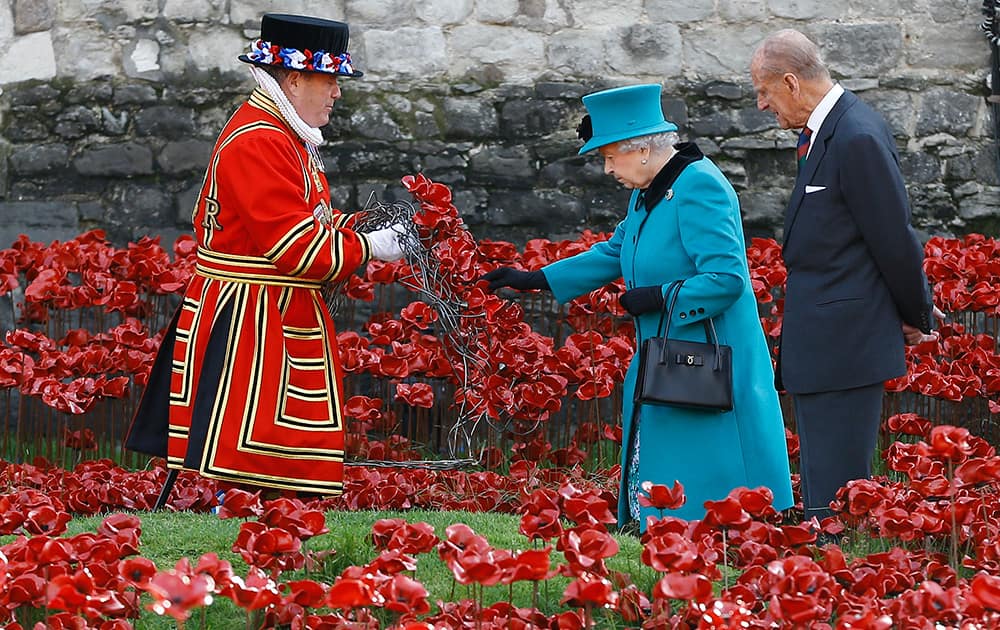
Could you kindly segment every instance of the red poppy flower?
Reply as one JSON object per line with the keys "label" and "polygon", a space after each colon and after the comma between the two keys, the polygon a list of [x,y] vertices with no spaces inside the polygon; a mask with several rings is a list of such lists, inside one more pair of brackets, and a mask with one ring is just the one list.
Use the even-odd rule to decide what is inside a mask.
{"label": "red poppy flower", "polygon": [[229,585],[233,574],[233,570],[231,564],[227,561],[220,559],[217,554],[212,551],[201,556],[193,570],[194,573],[207,575],[212,578],[215,585],[215,591],[218,592]]}
{"label": "red poppy flower", "polygon": [[715,527],[724,527],[740,529],[748,525],[751,521],[751,517],[743,508],[739,500],[731,497],[718,501],[705,501],[706,514],[703,520],[705,524]]}
{"label": "red poppy flower", "polygon": [[1000,577],[983,573],[978,573],[972,580],[970,584],[971,594],[982,607],[995,611],[1000,612]]}
{"label": "red poppy flower", "polygon": [[305,508],[304,504],[299,499],[279,498],[263,503],[264,512],[258,521],[270,527],[283,529],[301,540],[306,540],[329,531],[326,525],[325,514],[319,510]]}
{"label": "red poppy flower", "polygon": [[233,576],[229,586],[221,590],[220,594],[230,599],[238,606],[250,611],[262,609],[279,603],[281,599],[277,584],[262,571],[255,566],[251,566],[245,580],[237,575]]}
{"label": "red poppy flower", "polygon": [[432,408],[434,403],[434,392],[430,385],[425,383],[418,383],[410,384],[400,383],[396,385],[396,394],[395,399],[406,403],[415,407]]}
{"label": "red poppy flower", "polygon": [[301,550],[302,540],[282,528],[269,528],[262,522],[248,522],[242,524],[238,535],[232,547],[249,565],[263,569],[269,569],[275,572],[301,568],[305,560]]}
{"label": "red poppy flower", "polygon": [[384,598],[384,608],[397,613],[406,615],[421,614],[429,613],[430,607],[427,589],[419,582],[401,574],[397,574],[379,586],[379,592]]}
{"label": "red poppy flower", "polygon": [[564,516],[579,524],[608,524],[616,522],[616,517],[610,512],[610,500],[602,495],[595,489],[591,489],[568,496],[564,494],[564,499],[562,504]]}
{"label": "red poppy flower", "polygon": [[381,605],[384,601],[384,596],[375,589],[372,583],[366,580],[353,578],[340,577],[330,586],[326,596],[326,605],[331,608],[338,609],[349,609]]}
{"label": "red poppy flower", "polygon": [[917,413],[902,413],[892,415],[885,420],[885,428],[890,432],[916,436],[921,438],[926,437],[929,433],[932,425],[930,421],[922,418]]}
{"label": "red poppy flower", "polygon": [[293,602],[304,608],[318,608],[325,605],[326,595],[326,589],[324,585],[312,580],[294,580],[286,584],[290,594],[284,599],[289,602]]}
{"label": "red poppy flower", "polygon": [[218,513],[219,519],[260,517],[263,513],[263,506],[261,500],[261,491],[251,492],[237,488],[230,488],[225,490]]}
{"label": "red poppy flower", "polygon": [[56,509],[49,505],[43,505],[30,509],[22,525],[25,531],[31,534],[38,535],[59,535],[66,532],[67,526],[72,517],[68,513]]}
{"label": "red poppy flower", "polygon": [[136,557],[123,560],[119,563],[118,573],[127,581],[131,584],[139,588],[143,589],[157,572],[156,566],[151,560],[141,557]]}
{"label": "red poppy flower", "polygon": [[190,615],[192,609],[212,604],[212,592],[214,585],[210,577],[199,575],[193,575],[170,570],[159,572],[153,576],[145,586],[145,590],[153,597],[153,602],[147,607],[160,615],[168,615],[179,621],[185,621]]}
{"label": "red poppy flower", "polygon": [[603,574],[607,572],[602,560],[615,555],[619,550],[619,546],[616,540],[605,530],[586,526],[581,526],[564,532],[559,541],[557,547],[564,555],[569,565],[570,571],[577,575],[587,572]]}
{"label": "red poppy flower", "polygon": [[379,556],[370,562],[367,567],[370,571],[381,573],[387,575],[394,575],[406,571],[416,571],[416,560],[411,556],[397,549],[388,549],[380,552]]}
{"label": "red poppy flower", "polygon": [[675,480],[672,488],[658,484],[654,484],[650,481],[646,481],[642,482],[641,487],[644,493],[640,493],[638,499],[639,504],[644,507],[651,507],[660,510],[672,510],[680,508],[686,501],[686,497],[684,494],[684,487],[679,481]]}
{"label": "red poppy flower", "polygon": [[613,607],[617,602],[617,595],[608,579],[588,573],[583,573],[569,584],[564,591],[560,603],[576,607],[594,606],[603,607]]}
{"label": "red poppy flower", "polygon": [[544,509],[536,514],[531,513],[527,513],[523,515],[520,522],[519,531],[530,540],[538,539],[548,541],[561,535],[563,530],[562,524],[560,520],[560,511],[557,509]]}
{"label": "red poppy flower", "polygon": [[508,566],[504,568],[504,574],[500,582],[507,585],[517,581],[542,581],[554,576],[559,572],[550,569],[551,546],[540,549],[522,551],[514,553]]}
{"label": "red poppy flower", "polygon": [[96,438],[92,430],[87,428],[71,432],[67,426],[64,430],[64,445],[68,448],[76,450],[97,450]]}
{"label": "red poppy flower", "polygon": [[660,536],[648,536],[641,554],[642,562],[660,573],[678,572],[689,573],[698,570],[705,565],[697,545],[682,535],[674,533],[667,533]]}

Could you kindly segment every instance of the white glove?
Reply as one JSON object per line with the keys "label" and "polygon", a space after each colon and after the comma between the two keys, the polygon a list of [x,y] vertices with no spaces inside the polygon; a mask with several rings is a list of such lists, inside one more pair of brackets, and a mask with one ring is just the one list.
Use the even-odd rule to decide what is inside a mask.
{"label": "white glove", "polygon": [[399,242],[399,235],[405,233],[405,227],[399,223],[386,228],[373,231],[364,235],[369,241],[373,258],[387,262],[392,262],[404,258],[404,253]]}

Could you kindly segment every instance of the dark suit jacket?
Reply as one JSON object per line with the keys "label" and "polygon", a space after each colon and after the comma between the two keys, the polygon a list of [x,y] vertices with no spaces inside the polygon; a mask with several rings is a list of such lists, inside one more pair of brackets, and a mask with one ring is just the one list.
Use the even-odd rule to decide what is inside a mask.
{"label": "dark suit jacket", "polygon": [[796,181],[785,215],[783,255],[788,271],[777,384],[792,393],[811,393],[843,390],[881,382],[905,374],[904,346],[901,321],[930,332],[932,300],[923,269],[923,249],[910,224],[910,208],[893,137],[882,117],[851,93],[845,91],[814,136],[811,152]]}

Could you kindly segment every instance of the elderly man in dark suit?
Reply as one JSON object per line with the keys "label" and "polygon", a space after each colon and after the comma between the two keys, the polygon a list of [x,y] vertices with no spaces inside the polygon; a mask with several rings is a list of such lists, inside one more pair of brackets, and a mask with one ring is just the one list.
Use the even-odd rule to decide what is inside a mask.
{"label": "elderly man in dark suit", "polygon": [[832,80],[815,44],[796,30],[782,30],[766,38],[753,54],[750,69],[759,109],[773,111],[781,128],[801,130],[798,148],[798,174],[785,215],[783,252],[788,274],[776,386],[792,394],[800,444],[802,493],[806,519],[830,516],[829,502],[848,480],[869,477],[880,422],[884,382],[905,373],[904,346],[933,338],[931,297],[922,267],[923,249],[910,224],[910,208],[893,137],[881,115]]}

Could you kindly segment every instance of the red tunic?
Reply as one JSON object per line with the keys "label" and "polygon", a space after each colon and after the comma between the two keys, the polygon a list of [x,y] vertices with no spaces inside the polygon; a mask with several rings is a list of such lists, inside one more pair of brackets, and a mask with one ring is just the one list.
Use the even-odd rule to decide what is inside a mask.
{"label": "red tunic", "polygon": [[368,239],[344,227],[350,217],[330,209],[326,176],[281,117],[271,98],[257,89],[228,122],[215,147],[192,220],[199,248],[196,273],[186,291],[174,331],[169,383],[169,422],[166,454],[168,467],[194,470],[206,477],[258,486],[337,495],[342,489],[344,451],[342,382],[334,326],[321,294],[322,284],[342,280],[371,258]]}

